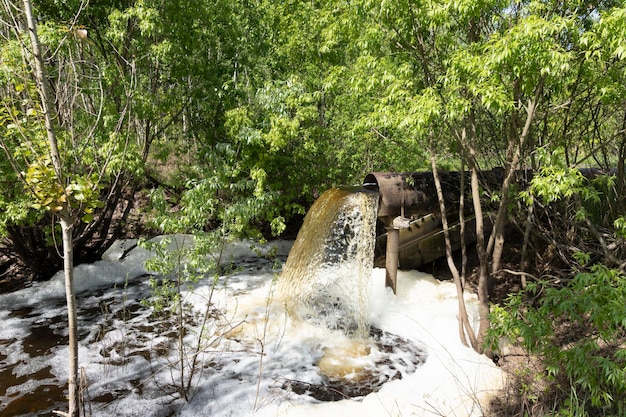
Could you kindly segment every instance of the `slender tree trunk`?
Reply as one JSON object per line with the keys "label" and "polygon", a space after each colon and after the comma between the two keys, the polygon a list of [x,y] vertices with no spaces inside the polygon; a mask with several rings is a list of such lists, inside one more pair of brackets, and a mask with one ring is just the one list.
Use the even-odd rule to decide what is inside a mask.
{"label": "slender tree trunk", "polygon": [[[518,111],[515,109],[511,111],[511,118],[507,142],[507,149],[505,155],[506,168],[505,177],[500,188],[501,192],[500,203],[492,233],[489,240],[486,250],[488,254],[492,253],[492,269],[491,273],[493,279],[499,268],[500,260],[504,244],[504,233],[508,215],[508,190],[517,166],[521,151],[522,141],[518,137]],[[520,80],[518,77],[513,84],[513,101],[516,103],[520,102],[521,91],[520,90]]]}
{"label": "slender tree trunk", "polygon": [[[617,173],[616,184],[617,194],[619,201],[623,204],[618,204],[618,207],[626,207],[624,203],[626,200],[626,112],[625,112],[622,119],[622,129],[620,135],[621,140],[619,148],[617,166]],[[620,215],[624,213],[623,210],[616,215]]]}
{"label": "slender tree trunk", "polygon": [[[501,199],[493,230],[488,243],[487,252],[492,254],[492,261],[491,270],[493,277],[500,269],[501,260],[504,244],[504,238],[508,214],[508,204],[509,202],[508,193],[518,168],[522,150],[529,135],[536,109],[542,89],[543,81],[540,81],[534,97],[528,100],[527,115],[525,124],[523,130],[511,155],[501,189]],[[511,141],[516,140],[511,136]]]}
{"label": "slender tree trunk", "polygon": [[189,401],[188,392],[187,387],[191,385],[191,378],[188,382],[185,377],[186,355],[186,351],[184,342],[185,330],[185,323],[184,310],[182,291],[182,282],[183,278],[182,263],[185,261],[182,259],[182,255],[179,250],[178,253],[176,275],[177,297],[177,302],[178,340],[179,370],[179,388],[181,396],[185,401]]}
{"label": "slender tree trunk", "polygon": [[[465,346],[468,346],[466,335],[469,337],[472,348],[478,351],[479,345],[473,329],[469,321],[464,298],[464,288],[461,277],[452,257],[452,248],[444,198],[436,162],[436,154],[432,138],[431,136],[430,142],[431,164],[440,210],[445,241],[446,257],[450,272],[452,273],[457,293],[459,313],[458,320],[459,335],[462,342]],[[461,187],[461,193],[465,192]]]}
{"label": "slender tree trunk", "polygon": [[[521,258],[519,267],[520,271],[526,271],[526,260],[531,231],[533,214],[534,210],[534,202],[531,201],[529,205],[528,204],[528,209],[522,246],[521,251]],[[520,282],[522,290],[526,288],[526,275],[522,273]]]}
{"label": "slender tree trunk", "polygon": [[73,222],[65,218],[60,218],[60,224],[62,229],[64,270],[66,299],[68,319],[69,343],[68,387],[69,391],[68,397],[69,407],[68,416],[73,417],[79,415],[78,357],[77,312],[74,281],[73,247],[72,243],[73,235]]}
{"label": "slender tree trunk", "polygon": [[[79,413],[78,376],[78,352],[77,329],[77,319],[74,284],[73,251],[73,222],[70,209],[66,201],[58,215],[62,231],[65,286],[68,317],[69,351],[68,387],[69,409],[67,415],[71,417],[77,417]],[[36,24],[32,12],[32,6],[30,0],[23,1],[35,64],[35,76],[40,96],[49,146],[50,157],[58,180],[64,189],[65,183],[60,155],[54,126],[52,109],[41,51],[36,29]]]}
{"label": "slender tree trunk", "polygon": [[466,180],[464,159],[461,157],[460,182],[460,189],[461,189],[459,201],[459,214],[460,234],[460,238],[463,243],[461,246],[461,284],[465,289],[467,273],[467,247],[464,243],[466,240],[465,215],[465,200]]}
{"label": "slender tree trunk", "polygon": [[485,247],[483,211],[480,199],[481,192],[479,181],[475,147],[476,141],[476,134],[475,117],[472,110],[470,113],[470,137],[468,141],[468,161],[470,172],[470,180],[472,200],[474,210],[476,226],[476,246],[479,259],[479,280],[478,287],[479,311],[479,327],[477,336],[478,342],[477,351],[482,352],[485,337],[490,325],[489,316],[490,310],[489,305],[488,276],[488,254]]}
{"label": "slender tree trunk", "polygon": [[24,0],[24,7],[27,20],[28,30],[31,41],[32,53],[35,59],[35,76],[41,100],[42,109],[45,121],[45,125],[50,149],[50,155],[53,166],[58,179],[62,182],[62,166],[54,127],[52,119],[51,101],[49,97],[47,81],[45,75],[44,65],[37,33],[35,20],[32,13],[32,6],[30,0]]}

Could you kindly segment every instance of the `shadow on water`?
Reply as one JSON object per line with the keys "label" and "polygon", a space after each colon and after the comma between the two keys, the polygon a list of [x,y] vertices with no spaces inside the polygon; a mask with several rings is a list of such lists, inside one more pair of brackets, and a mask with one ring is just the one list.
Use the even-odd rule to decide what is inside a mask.
{"label": "shadow on water", "polygon": [[[15,327],[27,332],[22,337],[18,338],[0,340],[0,417],[33,416],[53,416],[55,410],[65,410],[67,406],[67,387],[52,371],[52,365],[45,365],[68,344],[67,330],[64,299],[50,298],[39,302],[35,305],[21,305],[10,311],[7,317],[16,321]],[[114,290],[110,288],[102,288],[89,295],[89,300],[83,300],[78,310],[80,332],[78,340],[83,341],[92,334],[92,326],[100,324],[108,318],[120,313],[115,310],[111,312],[106,311],[98,304],[107,293]],[[132,310],[136,311],[141,307],[138,301],[134,301]],[[62,364],[67,360],[63,357]]]}
{"label": "shadow on water", "polygon": [[56,317],[48,323],[31,327],[29,335],[23,339],[23,351],[31,357],[42,356],[50,354],[52,348],[62,345],[67,345],[68,341],[68,336],[59,333],[59,330],[56,325],[62,322],[62,318]]}
{"label": "shadow on water", "polygon": [[[65,402],[66,390],[57,383],[52,382],[50,383],[36,385],[33,390],[28,392],[15,394],[15,399],[10,402],[0,413],[0,417],[11,417],[23,415],[31,415],[44,416],[53,415],[54,410],[62,409]],[[46,380],[45,373],[45,369],[35,374],[27,376],[32,380]],[[12,396],[7,397],[12,398]]]}

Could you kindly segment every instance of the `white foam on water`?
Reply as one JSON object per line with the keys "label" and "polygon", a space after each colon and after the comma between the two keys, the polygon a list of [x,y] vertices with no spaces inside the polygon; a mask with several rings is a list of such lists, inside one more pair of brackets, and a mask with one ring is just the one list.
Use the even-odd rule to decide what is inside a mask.
{"label": "white foam on water", "polygon": [[[457,302],[455,288],[452,282],[440,282],[428,275],[413,271],[398,272],[398,296],[394,295],[384,287],[385,269],[375,269],[372,278],[372,298],[369,321],[376,327],[417,342],[426,348],[428,356],[426,362],[411,374],[406,375],[401,379],[386,383],[379,392],[372,393],[360,400],[347,400],[329,403],[310,404],[297,404],[286,402],[270,405],[254,415],[267,416],[317,416],[340,415],[377,416],[387,415],[398,416],[412,415],[425,416],[481,416],[490,399],[504,384],[504,374],[487,358],[462,345],[457,335]],[[467,295],[468,306],[473,319],[477,320],[477,303],[475,295]]]}
{"label": "white foam on water", "polygon": [[[413,271],[399,271],[398,294],[394,295],[384,287],[385,270],[374,269],[370,281],[369,320],[374,327],[406,339],[426,351],[426,362],[403,371],[402,378],[387,382],[379,390],[361,398],[322,403],[307,395],[299,395],[289,390],[290,381],[303,381],[313,384],[323,382],[318,363],[326,351],[345,346],[347,338],[339,333],[303,322],[296,322],[287,315],[276,292],[277,271],[264,264],[220,280],[212,297],[214,308],[222,313],[220,321],[213,320],[207,329],[210,336],[199,358],[199,375],[193,382],[190,402],[185,402],[169,395],[177,357],[173,348],[165,357],[155,354],[169,340],[153,329],[168,323],[156,323],[148,308],[138,306],[127,316],[122,315],[126,303],[130,306],[134,299],[125,301],[122,286],[128,273],[137,274],[144,272],[142,262],[150,255],[138,249],[120,262],[119,255],[124,249],[116,246],[104,261],[80,269],[85,285],[78,297],[80,305],[97,306],[102,302],[111,308],[81,322],[93,327],[80,330],[85,335],[80,344],[80,364],[86,375],[93,416],[256,416],[325,416],[352,415],[361,417],[378,416],[479,416],[490,397],[504,382],[503,373],[488,359],[463,346],[458,339],[456,292],[452,282],[440,282],[428,275]],[[67,361],[67,347],[55,345],[44,357],[32,358],[22,352],[21,340],[30,333],[30,328],[65,314],[62,294],[54,281],[0,296],[0,354],[0,359],[18,375],[29,375],[48,370],[58,384],[64,384]],[[192,303],[200,316],[204,313],[210,289],[208,280],[184,295],[186,302]],[[239,242],[228,250],[236,261],[239,256],[254,266],[249,242]],[[37,384],[54,382],[49,378],[44,381],[29,381],[8,389],[14,395],[34,390]],[[374,347],[369,354],[356,357],[357,362],[370,368],[381,357]],[[382,371],[407,360],[402,352],[388,354],[390,362],[380,365]],[[7,313],[7,309],[31,306],[30,316],[19,319]],[[473,321],[477,321],[476,296],[467,294],[468,308]],[[193,346],[196,340],[198,328],[186,334],[186,344]],[[141,291],[129,288],[126,296],[141,297]],[[0,410],[15,398],[0,397]],[[95,400],[108,396],[115,399],[107,404]],[[290,242],[280,242],[283,252]],[[109,289],[102,293],[106,282]]]}

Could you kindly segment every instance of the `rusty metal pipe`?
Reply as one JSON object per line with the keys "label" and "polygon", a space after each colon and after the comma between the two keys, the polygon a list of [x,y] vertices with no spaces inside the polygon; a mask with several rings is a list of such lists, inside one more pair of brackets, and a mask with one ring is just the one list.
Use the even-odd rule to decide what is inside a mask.
{"label": "rusty metal pipe", "polygon": [[378,189],[380,196],[378,217],[397,216],[403,214],[407,217],[418,212],[421,205],[429,201],[432,197],[427,195],[427,190],[422,190],[411,186],[410,184],[413,173],[375,172],[367,175],[363,182],[366,186]]}
{"label": "rusty metal pipe", "polygon": [[[439,213],[439,206],[433,172],[373,172],[366,175],[363,183],[366,187],[379,191],[380,195],[378,217],[388,226],[388,220],[396,216],[411,217],[421,217],[431,213]],[[461,172],[455,171],[441,171],[439,175],[442,187],[443,195],[446,205],[450,211],[457,211],[462,192],[469,196],[470,189],[460,190],[460,184]],[[479,177],[482,185],[487,188],[499,188],[504,178],[504,170],[498,168],[488,171],[479,171]],[[517,171],[518,183],[524,176],[527,180],[530,176],[529,171]],[[464,174],[469,177],[469,172]]]}
{"label": "rusty metal pipe", "polygon": [[[441,245],[436,229],[439,224],[439,204],[432,172],[374,172],[367,175],[363,182],[365,187],[379,192],[379,201],[378,218],[386,226],[385,249],[386,287],[391,288],[395,295],[397,288],[397,272],[402,263],[414,266],[445,255],[445,245]],[[460,189],[461,172],[441,172],[440,177],[445,201],[452,218],[458,214],[460,195],[469,191]],[[502,174],[501,170],[481,172],[482,180],[488,185],[501,183]]]}

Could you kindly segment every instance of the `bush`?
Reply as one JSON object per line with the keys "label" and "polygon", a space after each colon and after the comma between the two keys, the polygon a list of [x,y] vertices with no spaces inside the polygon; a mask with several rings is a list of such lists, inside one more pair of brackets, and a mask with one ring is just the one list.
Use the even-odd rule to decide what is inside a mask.
{"label": "bush", "polygon": [[547,387],[542,394],[551,396],[555,404],[553,411],[556,415],[617,416],[626,413],[626,347],[625,343],[626,313],[626,277],[620,272],[602,265],[594,265],[588,271],[579,273],[569,282],[561,286],[546,282],[530,283],[526,290],[510,296],[504,307],[495,306],[492,310],[492,326],[488,339],[492,347],[497,347],[498,341],[505,337],[521,346],[530,354],[539,358],[545,371],[536,377],[543,382],[537,386]]}

